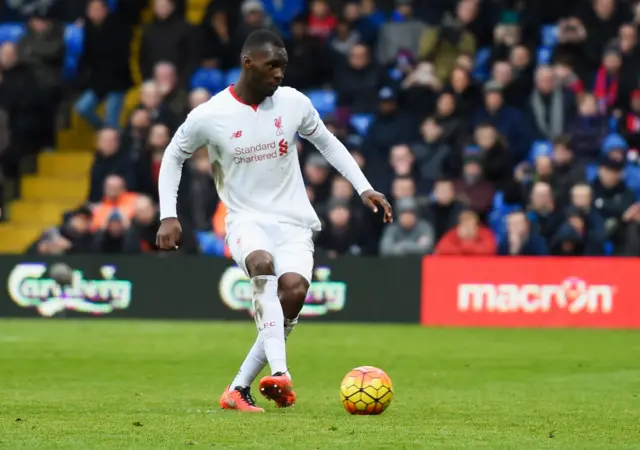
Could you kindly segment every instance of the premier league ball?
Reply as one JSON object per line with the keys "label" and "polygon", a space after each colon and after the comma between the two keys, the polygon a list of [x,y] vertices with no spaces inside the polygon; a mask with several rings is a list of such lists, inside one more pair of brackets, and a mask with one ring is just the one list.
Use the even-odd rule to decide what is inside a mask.
{"label": "premier league ball", "polygon": [[54,263],[49,269],[49,274],[52,279],[61,285],[66,285],[71,283],[72,279],[72,275],[73,271],[70,266],[64,263]]}
{"label": "premier league ball", "polygon": [[370,366],[361,366],[350,371],[343,379],[340,389],[340,395],[341,401],[346,411],[351,414],[362,415],[378,415],[385,411],[391,402],[393,397],[393,388],[392,383],[389,377],[383,370]]}

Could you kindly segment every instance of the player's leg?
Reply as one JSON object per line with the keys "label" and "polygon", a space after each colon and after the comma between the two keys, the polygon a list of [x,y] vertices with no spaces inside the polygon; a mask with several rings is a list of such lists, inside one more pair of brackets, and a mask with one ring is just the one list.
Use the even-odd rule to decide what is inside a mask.
{"label": "player's leg", "polygon": [[[285,319],[285,336],[289,335],[297,323],[299,314],[303,307],[312,276],[313,264],[313,253],[314,249],[311,230],[296,226],[283,224],[281,228],[283,237],[278,242],[275,254],[276,269],[279,285],[278,293],[282,306]],[[260,379],[260,391],[267,399],[275,401],[279,407],[285,407],[293,405],[296,400],[295,394],[287,385],[283,386],[281,378],[271,375]]]}
{"label": "player's leg", "polygon": [[[284,319],[277,295],[277,282],[273,260],[271,239],[263,227],[254,223],[234,224],[229,231],[227,239],[233,258],[251,279],[256,323],[258,330],[258,338],[229,388],[225,390],[220,402],[221,406],[226,409],[263,410],[254,406],[255,402],[250,393],[250,385],[268,360],[264,344],[268,346],[275,374],[279,371],[286,372],[286,354],[284,346]],[[227,401],[230,396],[241,397],[241,402]]]}

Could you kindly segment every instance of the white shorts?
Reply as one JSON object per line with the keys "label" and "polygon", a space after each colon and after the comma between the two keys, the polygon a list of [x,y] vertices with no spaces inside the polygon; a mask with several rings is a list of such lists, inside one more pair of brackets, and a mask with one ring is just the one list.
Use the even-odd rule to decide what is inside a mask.
{"label": "white shorts", "polygon": [[254,251],[261,250],[269,252],[274,258],[276,276],[279,277],[285,273],[293,272],[301,275],[310,283],[312,278],[314,246],[311,229],[287,223],[271,222],[261,222],[253,220],[234,220],[228,227],[226,241],[234,260],[243,271],[249,276],[245,261],[248,255]]}

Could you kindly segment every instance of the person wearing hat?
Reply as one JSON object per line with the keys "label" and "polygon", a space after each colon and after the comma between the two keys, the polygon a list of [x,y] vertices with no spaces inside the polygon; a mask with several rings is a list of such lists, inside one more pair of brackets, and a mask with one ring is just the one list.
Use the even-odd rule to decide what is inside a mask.
{"label": "person wearing hat", "polygon": [[41,112],[39,123],[40,147],[55,148],[55,118],[58,106],[62,99],[62,70],[64,62],[65,53],[64,30],[62,25],[53,20],[48,16],[46,11],[38,10],[31,15],[28,21],[26,32],[18,43],[18,60],[25,64],[33,72],[40,98]]}
{"label": "person wearing hat", "polygon": [[503,93],[503,85],[494,81],[488,81],[483,88],[484,98],[483,105],[476,113],[473,117],[471,125],[475,127],[478,123],[491,123],[507,141],[508,147],[514,161],[521,161],[526,159],[529,149],[531,137],[528,125],[520,111],[510,106],[505,105]]}
{"label": "person wearing hat", "polygon": [[592,185],[594,207],[604,219],[608,237],[613,239],[615,245],[622,246],[624,243],[619,234],[624,224],[623,218],[635,217],[638,207],[635,193],[625,185],[623,173],[625,166],[625,158],[617,153],[610,153],[601,156],[598,169],[598,174]]}
{"label": "person wearing hat", "polygon": [[469,207],[475,211],[483,218],[488,214],[492,207],[495,190],[494,186],[489,182],[484,179],[482,167],[483,159],[481,154],[478,148],[474,146],[468,146],[465,150],[463,156],[463,164],[462,177],[455,181],[456,194],[466,201]]}
{"label": "person wearing hat", "polygon": [[363,148],[364,152],[377,158],[386,159],[391,148],[395,145],[407,143],[415,141],[418,137],[418,126],[412,116],[398,107],[398,94],[392,87],[384,86],[378,92],[378,111],[368,130],[363,143]]}
{"label": "person wearing hat", "polygon": [[429,222],[419,217],[418,212],[419,207],[417,201],[413,198],[405,198],[398,200],[395,206],[398,217],[397,223],[388,224],[384,231],[380,244],[380,256],[396,256],[425,255],[430,253],[435,243],[435,234],[433,228]]}

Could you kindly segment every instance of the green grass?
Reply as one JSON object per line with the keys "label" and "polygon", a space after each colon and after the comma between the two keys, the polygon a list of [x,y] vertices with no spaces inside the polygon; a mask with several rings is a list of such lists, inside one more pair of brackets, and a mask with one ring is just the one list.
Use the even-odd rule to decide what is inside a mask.
{"label": "green grass", "polygon": [[[230,382],[256,333],[251,321],[241,324],[176,322],[0,320],[0,449],[169,449],[194,448],[301,449],[413,449],[420,448],[545,449],[640,449],[640,332],[569,330],[518,330],[428,329],[410,326],[317,325],[302,322],[289,341],[289,359],[298,395],[298,404],[291,410],[279,410],[262,400],[266,414],[250,415],[219,411],[217,403],[222,389]],[[358,365],[376,365],[388,371],[396,389],[394,401],[383,415],[375,417],[346,415],[339,402],[339,383],[345,373]]]}

